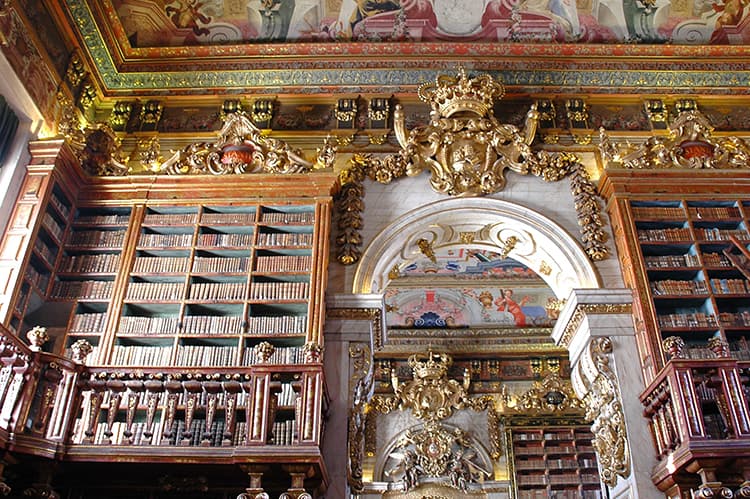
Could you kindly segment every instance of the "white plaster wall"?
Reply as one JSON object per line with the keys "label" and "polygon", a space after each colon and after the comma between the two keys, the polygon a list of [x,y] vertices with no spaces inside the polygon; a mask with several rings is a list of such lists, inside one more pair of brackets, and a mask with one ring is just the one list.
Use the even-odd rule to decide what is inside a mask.
{"label": "white plaster wall", "polygon": [[[418,176],[402,178],[386,185],[371,181],[365,181],[365,192],[362,235],[363,241],[362,252],[383,229],[408,212],[426,204],[450,198],[445,195],[433,191],[429,184],[429,177],[426,172]],[[564,228],[574,239],[580,242],[581,237],[568,178],[555,182],[546,182],[537,177],[520,175],[509,171],[505,189],[491,197],[522,205],[545,216]],[[619,265],[608,224],[606,228],[610,237],[607,245],[611,253],[609,258],[595,264],[605,288],[618,288],[623,286]],[[328,293],[351,293],[356,265],[344,266],[336,262],[332,256],[332,263],[329,269],[329,282]],[[331,246],[335,251],[335,243]],[[600,206],[604,209],[603,201]]]}
{"label": "white plaster wall", "polygon": [[0,80],[0,92],[19,118],[19,124],[14,141],[8,152],[5,162],[0,167],[0,196],[2,196],[0,203],[0,230],[4,230],[10,216],[22,180],[25,172],[25,166],[30,158],[27,146],[28,142],[36,138],[43,123],[43,119],[38,109],[18,78],[4,55],[0,51],[0,72],[3,76]]}

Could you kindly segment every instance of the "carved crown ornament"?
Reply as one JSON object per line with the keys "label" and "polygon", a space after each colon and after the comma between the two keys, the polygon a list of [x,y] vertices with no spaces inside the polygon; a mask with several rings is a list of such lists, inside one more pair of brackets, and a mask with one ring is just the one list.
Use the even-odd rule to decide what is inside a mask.
{"label": "carved crown ornament", "polygon": [[613,143],[605,130],[601,127],[599,149],[608,163],[607,168],[648,169],[664,169],[671,168],[694,169],[727,169],[748,168],[750,164],[750,146],[742,139],[735,137],[713,137],[714,128],[707,117],[692,106],[677,115],[668,128],[668,136],[652,136],[640,145],[628,143]]}
{"label": "carved crown ornament", "polygon": [[415,176],[427,170],[430,174],[430,185],[436,191],[452,196],[475,196],[493,194],[503,189],[506,183],[505,170],[525,175],[530,174],[555,182],[569,175],[585,249],[592,260],[606,259],[608,251],[604,243],[606,238],[596,191],[584,167],[574,154],[531,149],[540,116],[534,103],[526,116],[523,131],[514,125],[501,123],[493,114],[495,100],[502,98],[505,92],[503,85],[486,73],[470,79],[461,67],[456,76],[439,75],[435,82],[422,85],[417,92],[421,100],[431,105],[430,123],[407,130],[405,113],[399,104],[394,111],[394,132],[400,146],[398,153],[381,156],[355,154],[347,167],[340,173],[339,213],[346,214],[339,219],[339,229],[337,259],[344,264],[353,264],[360,259],[362,198],[364,194],[363,182],[366,177],[384,184],[405,176]]}

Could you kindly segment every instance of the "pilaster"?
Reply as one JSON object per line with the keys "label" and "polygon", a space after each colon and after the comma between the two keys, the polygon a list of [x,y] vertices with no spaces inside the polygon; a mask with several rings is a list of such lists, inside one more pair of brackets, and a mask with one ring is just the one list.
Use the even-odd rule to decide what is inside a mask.
{"label": "pilaster", "polygon": [[645,387],[638,359],[632,316],[632,292],[627,289],[577,289],[572,291],[553,330],[553,338],[557,344],[568,349],[572,372],[572,383],[578,397],[584,402],[587,417],[592,423],[592,430],[595,436],[593,444],[597,452],[602,480],[608,485],[611,498],[660,498],[664,496],[653,484],[650,477],[656,458],[646,420],[643,416],[639,397]]}

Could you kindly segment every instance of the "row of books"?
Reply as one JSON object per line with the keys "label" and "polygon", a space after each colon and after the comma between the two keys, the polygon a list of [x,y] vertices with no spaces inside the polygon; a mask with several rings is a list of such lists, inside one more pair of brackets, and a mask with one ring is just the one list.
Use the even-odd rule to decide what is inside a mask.
{"label": "row of books", "polygon": [[192,245],[193,237],[193,233],[171,233],[167,234],[153,233],[144,233],[146,232],[140,234],[138,244],[139,247],[188,247]]}
{"label": "row of books", "polygon": [[305,282],[253,282],[250,291],[250,300],[305,300],[309,298],[309,283]]}
{"label": "row of books", "polygon": [[695,281],[673,280],[669,279],[665,280],[651,282],[651,290],[656,295],[682,295],[707,294],[708,290],[705,281]]}
{"label": "row of books", "polygon": [[96,254],[67,255],[62,258],[60,265],[60,272],[87,273],[112,273],[116,272],[120,261],[120,253],[98,253]]}
{"label": "row of books", "polygon": [[578,469],[579,465],[578,461],[574,458],[560,458],[556,459],[547,459],[546,461],[548,469]]}
{"label": "row of books", "polygon": [[103,281],[86,280],[84,281],[56,281],[53,286],[51,297],[62,299],[107,299],[111,298],[114,282],[102,280]]}
{"label": "row of books", "polygon": [[119,322],[118,334],[158,335],[167,335],[174,334],[178,331],[180,324],[180,319],[176,316],[160,316],[156,317],[138,316],[122,315]]}
{"label": "row of books", "polygon": [[154,213],[146,214],[143,221],[143,225],[156,225],[160,226],[177,225],[193,224],[197,222],[198,216],[197,212],[195,213],[184,213],[162,214],[158,214]]}
{"label": "row of books", "polygon": [[692,313],[684,313],[660,314],[657,316],[660,327],[669,328],[696,327],[712,327],[717,326],[717,318],[713,315],[712,315],[697,311]]}
{"label": "row of books", "polygon": [[696,228],[696,238],[711,241],[728,241],[733,236],[741,240],[750,238],[750,236],[745,230],[731,229],[707,228]]}
{"label": "row of books", "polygon": [[125,225],[129,223],[130,215],[114,214],[107,215],[93,215],[77,216],[74,222],[75,224],[104,225]]}
{"label": "row of books", "polygon": [[246,282],[194,282],[190,284],[189,299],[194,300],[242,300],[246,297],[247,287]]}
{"label": "row of books", "polygon": [[744,311],[736,313],[723,312],[719,314],[719,320],[722,326],[733,326],[750,327],[750,311]]}
{"label": "row of books", "polygon": [[234,273],[247,272],[249,268],[250,257],[195,257],[193,263],[192,271],[202,273]]}
{"label": "row of books", "polygon": [[99,231],[93,230],[86,230],[84,231],[75,231],[71,232],[66,245],[76,247],[76,246],[113,247],[119,248],[123,245],[126,232],[122,230]]}
{"label": "row of books", "polygon": [[711,286],[715,294],[744,294],[750,292],[750,286],[745,279],[715,279],[710,279]]}
{"label": "row of books", "polygon": [[69,330],[70,333],[94,333],[99,334],[103,332],[107,317],[107,313],[76,313],[72,318]]}
{"label": "row of books", "polygon": [[296,432],[296,420],[286,420],[284,421],[277,421],[273,423],[271,436],[269,439],[268,443],[272,445],[284,445],[288,446],[293,445],[294,439]]}
{"label": "row of books", "polygon": [[201,217],[201,223],[210,224],[241,224],[250,225],[255,222],[256,215],[254,211],[253,212],[241,213],[210,213],[204,212]]}
{"label": "row of books", "polygon": [[171,346],[159,347],[149,346],[114,345],[110,363],[114,365],[135,366],[143,366],[160,365],[165,366],[170,365],[172,350]]}
{"label": "row of books", "polygon": [[209,247],[248,247],[252,245],[253,241],[253,234],[249,233],[201,233],[198,238],[198,246]]}
{"label": "row of books", "polygon": [[545,454],[543,447],[539,446],[531,446],[527,447],[523,446],[524,447],[517,447],[513,452],[518,456],[540,456]]}
{"label": "row of books", "polygon": [[[273,353],[270,357],[267,363],[270,364],[300,364],[304,363],[303,347],[292,346],[294,347],[276,347]],[[243,350],[242,366],[249,366],[261,363],[261,358],[259,353],[252,347],[248,347]]]}
{"label": "row of books", "polygon": [[56,220],[51,213],[47,212],[42,216],[42,224],[45,229],[51,234],[55,236],[60,241],[64,232],[65,227]]}
{"label": "row of books", "polygon": [[259,256],[257,259],[256,270],[260,272],[302,272],[311,270],[312,257],[308,255],[284,255],[282,256]]}
{"label": "row of books", "polygon": [[703,259],[706,266],[713,267],[730,267],[733,265],[726,256],[720,253],[703,253]]}
{"label": "row of books", "polygon": [[299,223],[310,224],[314,223],[314,212],[294,212],[290,213],[282,212],[272,212],[268,211],[262,213],[261,220],[262,222]]}
{"label": "row of books", "polygon": [[35,240],[34,245],[34,249],[44,260],[50,264],[50,266],[54,265],[55,260],[57,255],[57,250],[54,250],[47,245],[41,237],[40,237]]}
{"label": "row of books", "polygon": [[638,230],[637,234],[639,241],[654,241],[658,242],[681,241],[689,241],[693,239],[688,228],[665,228],[663,229],[648,229]]}
{"label": "row of books", "polygon": [[65,203],[61,201],[55,193],[53,193],[50,198],[50,204],[54,206],[63,217],[67,219],[68,215],[70,214],[70,210],[69,203],[65,202]]}
{"label": "row of books", "polygon": [[184,273],[188,270],[190,263],[189,257],[164,257],[142,256],[137,256],[134,261],[133,272],[136,273]]}
{"label": "row of books", "polygon": [[631,209],[634,217],[644,219],[673,219],[680,220],[685,218],[685,211],[680,207],[647,206],[632,206]]}
{"label": "row of books", "polygon": [[689,213],[691,217],[699,219],[720,220],[731,218],[739,218],[742,216],[738,207],[689,207]]}
{"label": "row of books", "polygon": [[247,334],[256,335],[260,335],[267,334],[271,335],[280,334],[305,334],[307,329],[307,315],[301,315],[299,316],[249,316],[247,322]]}
{"label": "row of books", "polygon": [[277,233],[260,233],[258,237],[258,246],[312,246],[312,233],[287,233],[279,232]]}
{"label": "row of books", "polygon": [[46,290],[50,280],[50,273],[43,273],[38,270],[32,265],[28,265],[26,272],[26,279],[32,284],[41,290]]}
{"label": "row of books", "polygon": [[183,322],[183,334],[209,335],[224,334],[240,334],[243,330],[245,320],[243,316],[215,316],[193,315],[185,315]]}
{"label": "row of books", "polygon": [[190,367],[203,367],[210,366],[219,367],[236,365],[237,346],[191,345],[178,345],[175,365]]}
{"label": "row of books", "polygon": [[138,300],[177,301],[183,298],[185,286],[183,282],[129,282],[127,289],[126,300]]}
{"label": "row of books", "polygon": [[697,267],[701,265],[697,255],[686,254],[684,255],[674,255],[652,256],[646,256],[644,260],[648,268],[661,268],[684,267]]}
{"label": "row of books", "polygon": [[539,470],[545,468],[545,459],[524,459],[515,461],[515,468],[518,470]]}

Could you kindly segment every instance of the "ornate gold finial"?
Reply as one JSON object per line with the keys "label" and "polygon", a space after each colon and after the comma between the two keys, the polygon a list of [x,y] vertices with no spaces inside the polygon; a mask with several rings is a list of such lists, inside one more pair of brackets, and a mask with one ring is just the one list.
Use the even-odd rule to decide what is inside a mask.
{"label": "ornate gold finial", "polygon": [[495,100],[503,98],[505,91],[503,84],[496,81],[487,73],[474,78],[468,78],[463,67],[458,67],[458,77],[439,75],[434,83],[429,83],[421,85],[418,90],[418,96],[424,102],[430,103],[434,114],[438,117],[448,118],[459,112],[470,111],[480,116],[490,115]]}

